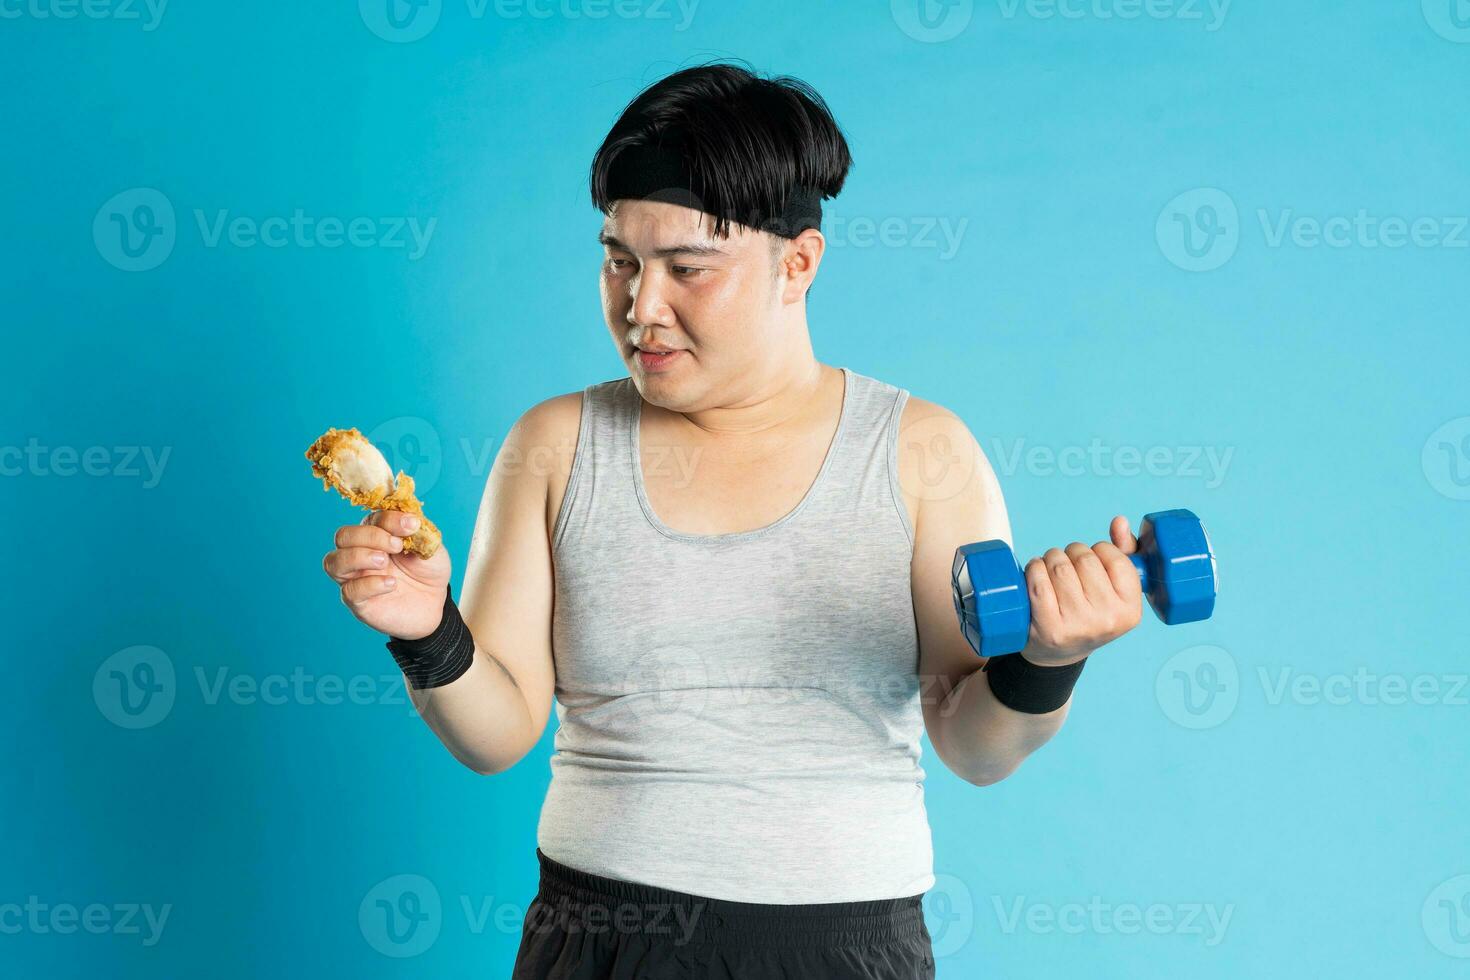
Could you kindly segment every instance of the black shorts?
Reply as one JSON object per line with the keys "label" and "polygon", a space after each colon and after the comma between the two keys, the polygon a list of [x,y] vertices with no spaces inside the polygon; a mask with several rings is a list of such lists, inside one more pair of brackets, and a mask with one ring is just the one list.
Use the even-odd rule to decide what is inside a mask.
{"label": "black shorts", "polygon": [[867,980],[933,980],[935,972],[931,938],[923,919],[922,894],[902,898],[845,903],[775,905],[719,900],[586,873],[555,862],[538,849],[540,887],[526,915],[512,980]]}

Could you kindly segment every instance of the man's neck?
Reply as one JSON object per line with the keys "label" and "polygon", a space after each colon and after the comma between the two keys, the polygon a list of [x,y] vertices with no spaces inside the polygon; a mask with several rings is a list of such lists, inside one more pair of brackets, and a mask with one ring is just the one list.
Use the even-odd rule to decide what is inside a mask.
{"label": "man's neck", "polygon": [[722,438],[760,437],[784,430],[800,431],[811,425],[815,417],[824,413],[829,386],[842,381],[834,377],[836,371],[810,357],[804,360],[798,359],[795,367],[770,380],[735,404],[680,414],[692,425],[711,437]]}

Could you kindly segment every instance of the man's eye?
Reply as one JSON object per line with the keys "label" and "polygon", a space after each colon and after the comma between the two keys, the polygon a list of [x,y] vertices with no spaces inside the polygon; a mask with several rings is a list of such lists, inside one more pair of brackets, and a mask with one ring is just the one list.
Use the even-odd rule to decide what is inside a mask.
{"label": "man's eye", "polygon": [[[676,265],[670,267],[672,272],[679,278],[693,278],[705,270],[698,267]],[[609,257],[606,261],[610,271],[622,272],[636,264],[633,260]]]}

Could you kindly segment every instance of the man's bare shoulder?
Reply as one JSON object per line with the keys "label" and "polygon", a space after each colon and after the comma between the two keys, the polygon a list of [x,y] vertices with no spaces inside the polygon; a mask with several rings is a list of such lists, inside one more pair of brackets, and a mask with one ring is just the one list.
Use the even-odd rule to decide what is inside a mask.
{"label": "man's bare shoulder", "polygon": [[528,408],[515,425],[528,434],[539,436],[570,434],[574,439],[579,424],[583,391],[577,390],[548,398]]}
{"label": "man's bare shoulder", "polygon": [[[967,425],[955,412],[938,403],[910,395],[899,418],[898,459],[900,482],[905,490],[919,498],[928,498],[945,493],[942,487],[925,484],[944,479],[966,481],[983,455],[977,441]],[[957,467],[964,471],[963,480],[958,473],[949,472]]]}
{"label": "man's bare shoulder", "polygon": [[911,394],[907,400],[901,416],[901,429],[909,427],[922,420],[940,417],[951,419],[963,426],[962,422],[954,412],[942,405]]}
{"label": "man's bare shoulder", "polygon": [[577,390],[548,398],[528,408],[513,425],[507,437],[500,464],[526,467],[546,479],[555,493],[558,486],[564,487],[569,476],[580,427],[583,391]]}
{"label": "man's bare shoulder", "polygon": [[978,441],[964,421],[951,409],[932,401],[910,395],[899,420],[897,464],[899,483],[914,524],[919,524],[925,511],[956,508],[967,509],[988,503],[993,505],[999,496],[993,471]]}

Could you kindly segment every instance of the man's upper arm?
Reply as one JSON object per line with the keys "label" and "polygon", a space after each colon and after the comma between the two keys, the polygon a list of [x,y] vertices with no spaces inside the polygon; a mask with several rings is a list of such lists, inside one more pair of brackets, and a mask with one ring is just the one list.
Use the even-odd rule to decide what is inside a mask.
{"label": "man's upper arm", "polygon": [[952,599],[951,568],[957,546],[989,539],[1011,540],[1010,527],[999,484],[985,454],[965,423],[945,407],[910,397],[900,420],[899,445],[899,481],[914,524],[915,541],[911,575],[911,587],[920,648],[920,682],[926,728],[938,750],[942,701],[964,678],[984,664],[961,633]]}
{"label": "man's upper arm", "polygon": [[548,505],[552,487],[564,488],[579,425],[581,393],[577,392],[545,400],[525,412],[510,429],[487,478],[470,546],[459,605],[478,646],[505,666],[524,696],[533,723],[534,741],[539,741],[550,714],[555,680],[551,633],[554,588],[550,544]]}

